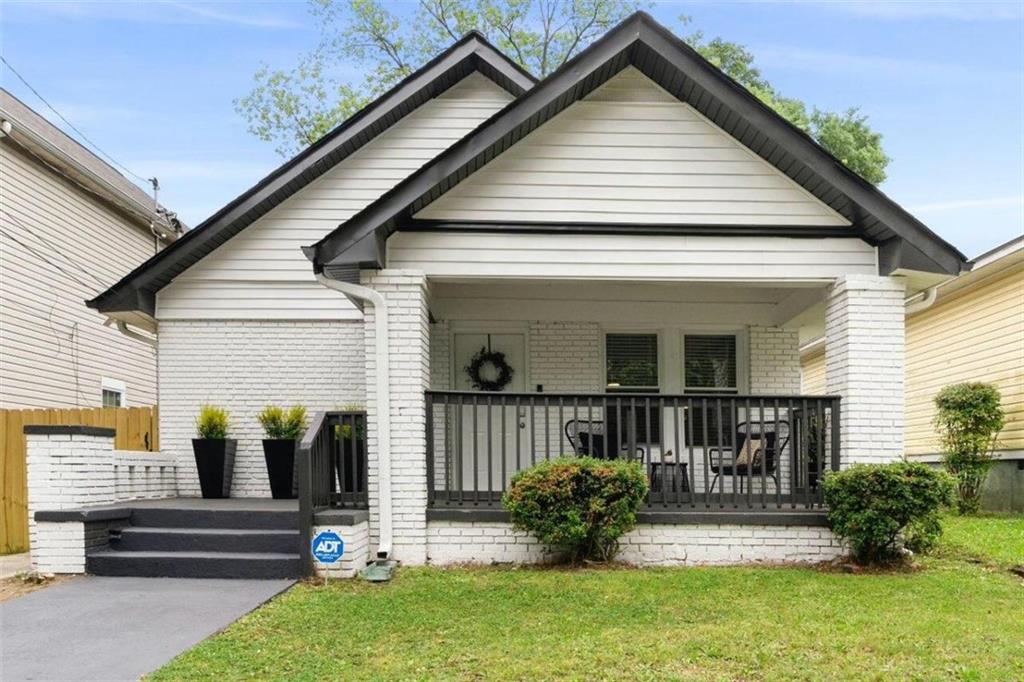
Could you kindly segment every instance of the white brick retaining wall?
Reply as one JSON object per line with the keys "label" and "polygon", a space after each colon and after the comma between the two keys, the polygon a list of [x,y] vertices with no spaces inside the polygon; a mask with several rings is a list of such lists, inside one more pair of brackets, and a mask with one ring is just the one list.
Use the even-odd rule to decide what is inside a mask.
{"label": "white brick retaining wall", "polygon": [[[820,562],[834,559],[845,553],[838,539],[828,528],[807,526],[679,524],[640,524],[621,540],[620,561],[639,566],[723,565],[765,562]],[[530,535],[514,530],[509,523],[499,522],[430,521],[428,525],[428,562],[434,565],[512,563],[545,563],[559,558],[557,553],[551,551]]]}
{"label": "white brick retaining wall", "polygon": [[344,540],[344,552],[340,560],[332,564],[322,564],[314,559],[314,570],[319,577],[338,578],[353,578],[369,561],[369,526],[367,521],[362,521],[356,524],[344,526],[330,525],[318,525],[313,528],[313,537],[322,532],[332,531],[338,534]]}

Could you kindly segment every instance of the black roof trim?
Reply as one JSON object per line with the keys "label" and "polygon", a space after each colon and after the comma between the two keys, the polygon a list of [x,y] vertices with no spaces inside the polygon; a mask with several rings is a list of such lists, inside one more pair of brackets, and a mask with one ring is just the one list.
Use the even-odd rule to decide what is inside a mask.
{"label": "black roof trim", "polygon": [[478,71],[517,98],[536,84],[536,79],[509,59],[479,32],[471,31],[453,45],[317,141],[283,164],[198,226],[136,268],[109,289],[86,303],[89,307],[105,312],[138,310],[150,315],[154,313],[155,293],[184,271],[274,207],[386,130],[424,102],[437,96],[471,73]]}
{"label": "black roof trim", "polygon": [[418,232],[433,231],[456,232],[492,232],[534,234],[615,234],[620,235],[641,234],[645,235],[768,236],[794,238],[850,237],[850,228],[843,227],[794,225],[706,224],[613,223],[579,222],[539,223],[499,221],[456,221],[417,219],[409,219],[398,222],[396,231]]}
{"label": "black roof trim", "polygon": [[[956,275],[962,268],[967,258],[872,185],[853,172],[802,131],[791,124],[642,11],[632,15],[526,93],[481,124],[475,130],[312,246],[303,249],[318,271],[329,266],[357,264],[348,256],[353,249],[365,255],[364,240],[380,241],[411,220],[411,216],[571,104],[579,100],[630,64],[682,101],[686,102],[853,223],[852,234],[876,245],[895,239],[909,242],[919,268]],[[382,267],[384,263],[358,262],[363,267]]]}

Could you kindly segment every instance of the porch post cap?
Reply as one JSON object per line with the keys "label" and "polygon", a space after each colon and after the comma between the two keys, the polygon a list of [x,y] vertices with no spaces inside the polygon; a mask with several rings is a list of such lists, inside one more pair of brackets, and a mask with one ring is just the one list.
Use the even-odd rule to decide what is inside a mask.
{"label": "porch post cap", "polygon": [[116,434],[116,430],[112,428],[78,425],[27,425],[22,428],[25,435],[75,435],[84,436],[107,437],[113,438]]}

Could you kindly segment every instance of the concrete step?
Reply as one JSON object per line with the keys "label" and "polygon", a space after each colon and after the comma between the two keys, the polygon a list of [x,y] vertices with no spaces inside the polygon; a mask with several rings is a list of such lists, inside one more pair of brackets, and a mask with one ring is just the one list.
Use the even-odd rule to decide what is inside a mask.
{"label": "concrete step", "polygon": [[131,525],[136,527],[181,528],[290,530],[298,532],[298,511],[222,509],[194,509],[167,507],[146,506],[132,508]]}
{"label": "concrete step", "polygon": [[174,552],[146,551],[122,551],[106,549],[88,553],[86,557],[86,571],[92,575],[111,576],[196,578],[269,579],[300,577],[300,560],[298,554],[278,553]]}
{"label": "concrete step", "polygon": [[294,553],[299,551],[299,533],[295,530],[238,529],[228,528],[165,528],[145,526],[131,526],[121,529],[119,536],[113,533],[110,544],[111,549],[121,551],[258,553]]}

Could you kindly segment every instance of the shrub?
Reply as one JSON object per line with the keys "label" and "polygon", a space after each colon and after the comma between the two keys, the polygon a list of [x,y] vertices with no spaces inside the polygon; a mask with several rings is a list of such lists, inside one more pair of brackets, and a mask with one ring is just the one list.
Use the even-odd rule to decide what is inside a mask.
{"label": "shrub", "polygon": [[306,427],[306,408],[301,405],[296,405],[286,410],[278,406],[267,406],[258,416],[258,420],[263,427],[268,439],[275,439],[296,440],[301,437]]}
{"label": "shrub", "polygon": [[543,462],[516,474],[502,500],[516,528],[530,532],[545,544],[567,548],[572,560],[590,559],[606,561],[614,557],[618,549],[618,539],[635,526],[637,510],[647,494],[647,480],[640,463],[617,460],[606,461],[587,457],[565,457]]}
{"label": "shrub", "polygon": [[981,488],[993,464],[993,451],[998,434],[1004,425],[1005,414],[1000,402],[1000,393],[994,386],[982,383],[964,383],[946,386],[935,397],[936,414],[935,423],[940,432],[940,439],[944,453],[943,460],[946,469],[957,481],[957,509],[962,514],[976,513],[979,509]]}
{"label": "shrub", "polygon": [[200,412],[196,419],[196,428],[198,438],[205,439],[226,439],[229,426],[229,414],[225,409],[209,404],[205,404],[200,407]]}
{"label": "shrub", "polygon": [[843,471],[827,474],[823,485],[825,500],[829,508],[828,517],[834,531],[847,540],[857,561],[863,563],[884,562],[898,557],[901,546],[918,551],[928,550],[941,534],[938,515],[942,508],[953,501],[953,483],[946,473],[921,463],[897,462],[883,465],[860,464]]}

